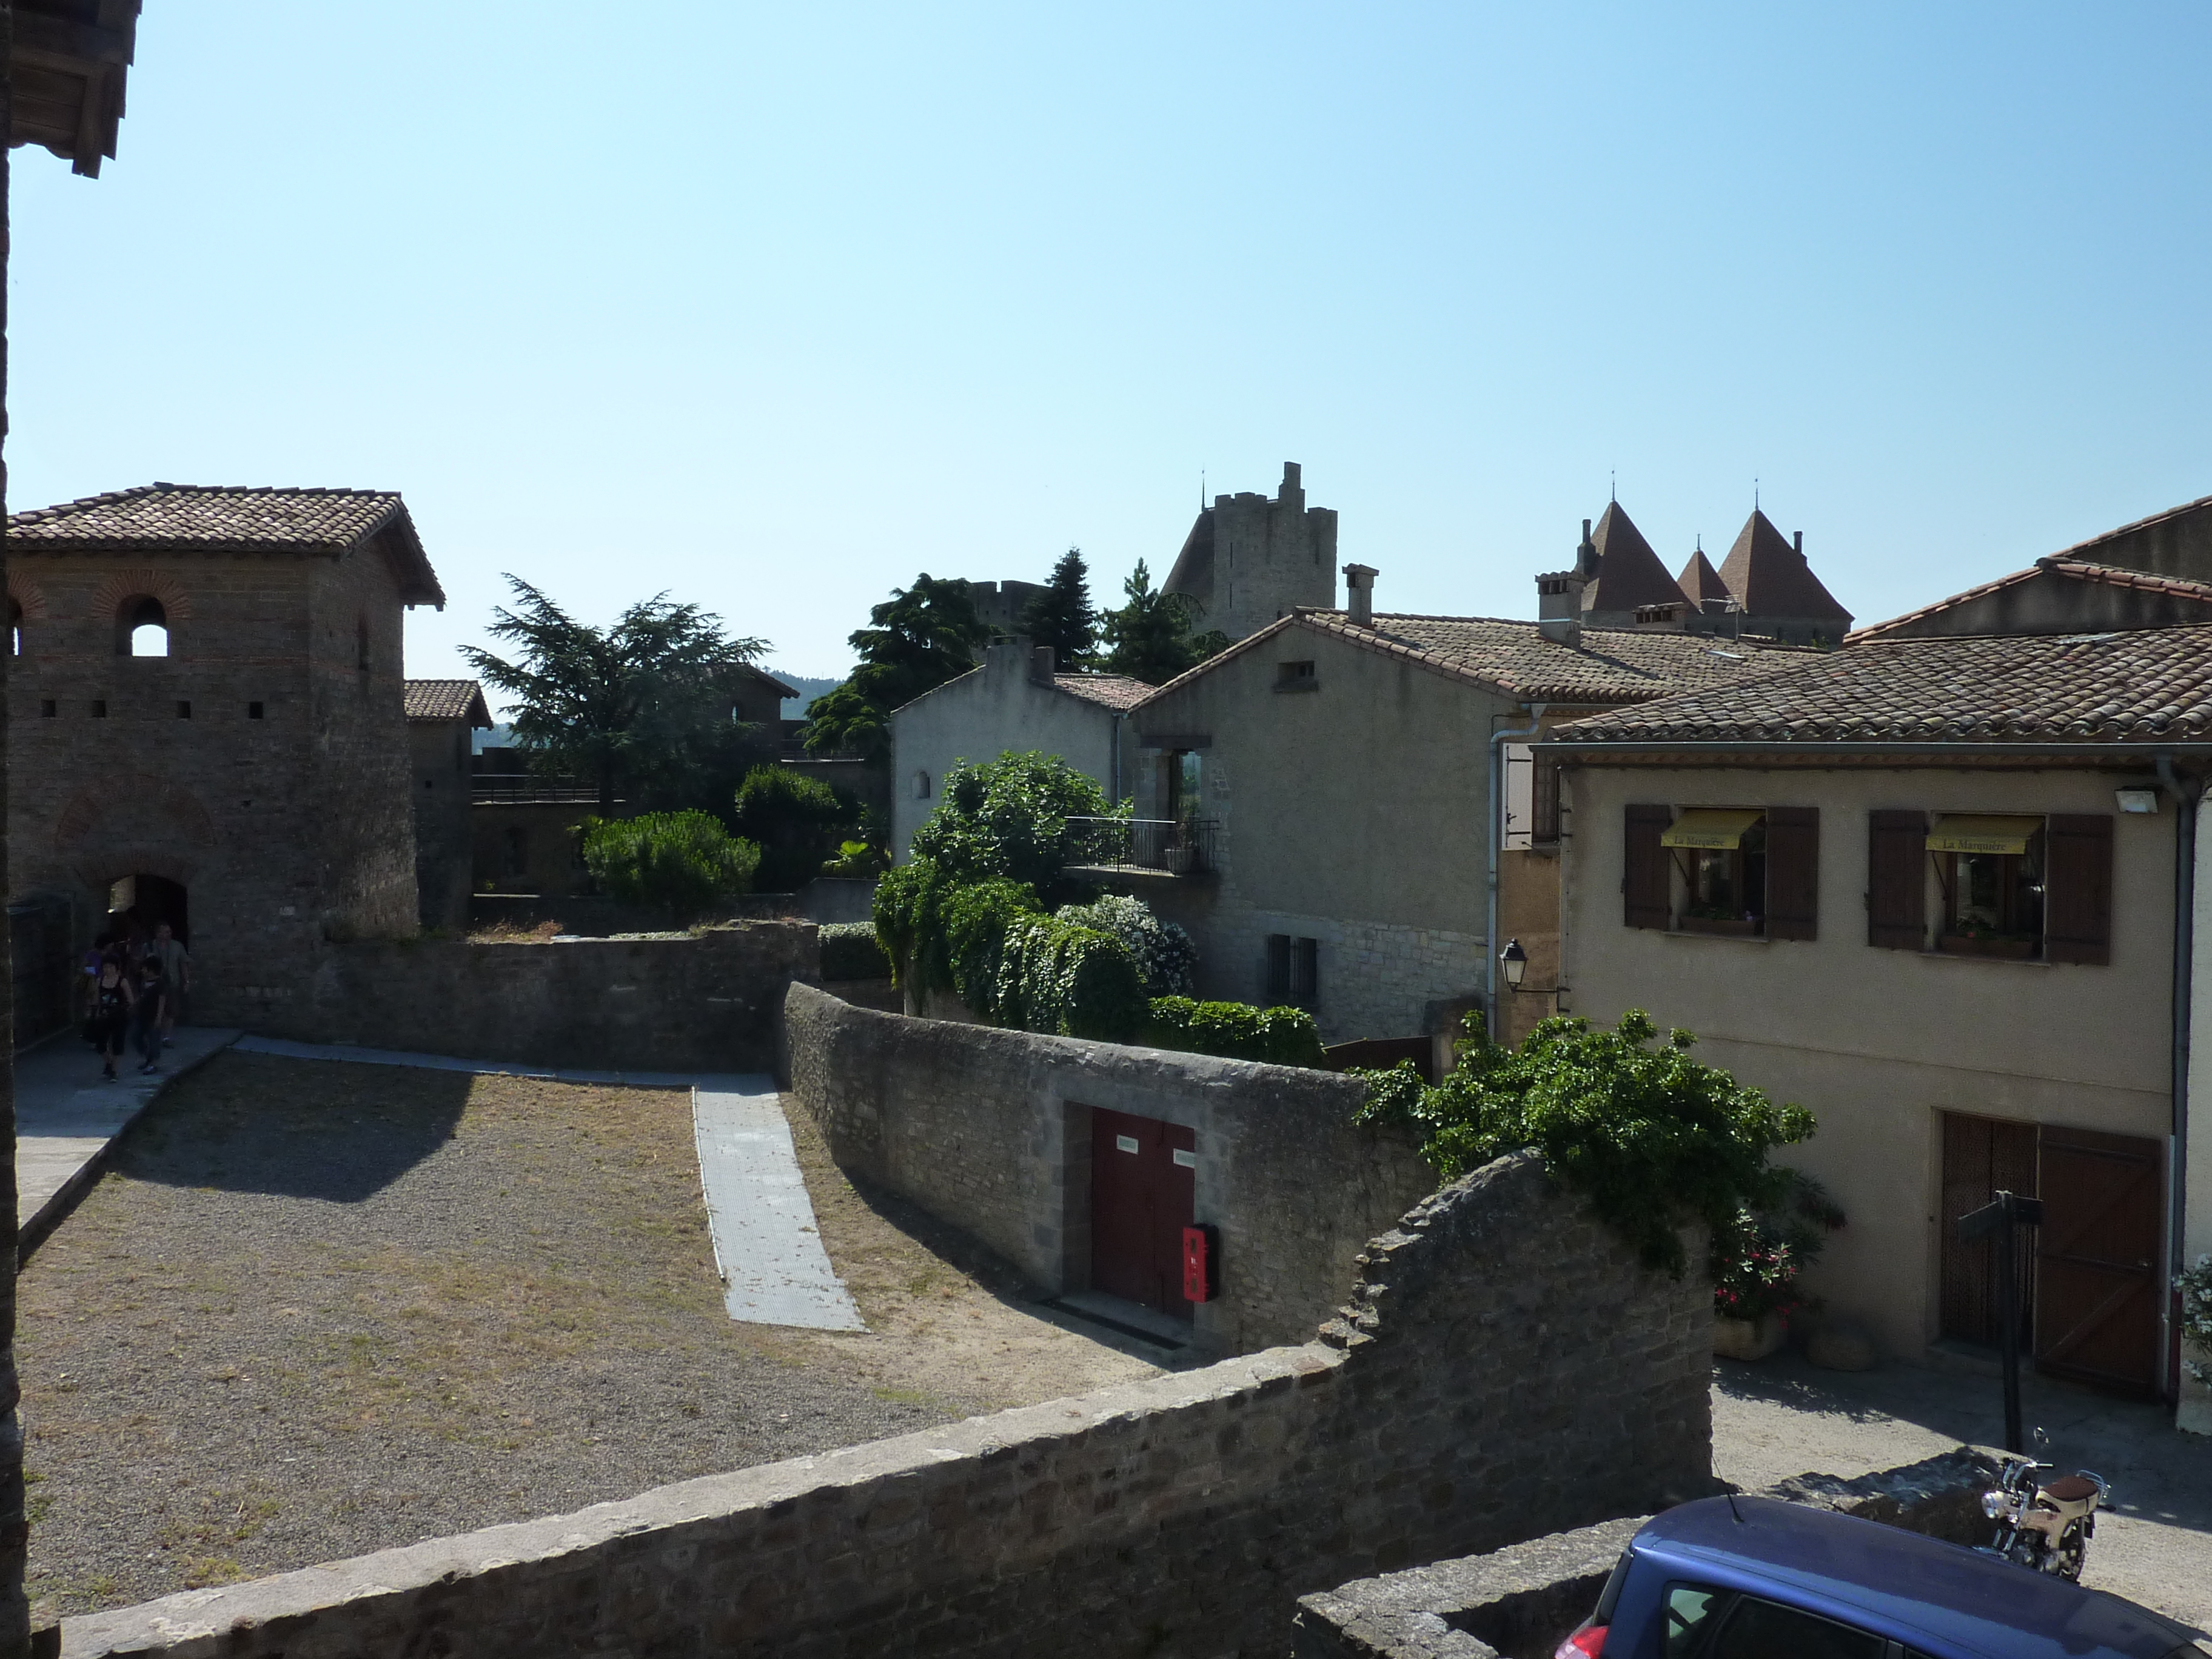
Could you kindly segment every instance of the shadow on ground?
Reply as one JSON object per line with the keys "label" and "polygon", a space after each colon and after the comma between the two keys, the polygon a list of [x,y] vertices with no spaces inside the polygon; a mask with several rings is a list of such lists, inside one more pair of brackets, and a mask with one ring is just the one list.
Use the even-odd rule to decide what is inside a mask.
{"label": "shadow on ground", "polygon": [[[175,1187],[360,1203],[389,1187],[451,1141],[475,1080],[466,1073],[411,1072],[404,1090],[392,1089],[377,1067],[330,1062],[307,1064],[232,1051],[211,1060],[191,1088],[171,1089],[119,1139],[110,1167],[129,1178]],[[272,1106],[269,1085],[280,1078],[292,1085]]]}

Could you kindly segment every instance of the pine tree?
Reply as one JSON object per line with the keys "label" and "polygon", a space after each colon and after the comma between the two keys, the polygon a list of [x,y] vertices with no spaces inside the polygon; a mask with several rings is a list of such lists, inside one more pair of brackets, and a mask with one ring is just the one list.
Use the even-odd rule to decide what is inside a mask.
{"label": "pine tree", "polygon": [[1231,641],[1218,629],[1194,635],[1191,625],[1202,611],[1200,603],[1188,595],[1152,589],[1147,565],[1141,558],[1124,585],[1125,605],[1102,617],[1098,633],[1108,648],[1103,666],[1109,672],[1128,675],[1158,685],[1226,647]]}
{"label": "pine tree", "polygon": [[855,750],[870,758],[887,757],[890,750],[889,714],[894,709],[974,666],[988,634],[976,619],[968,582],[957,579],[935,579],[924,573],[907,590],[894,589],[890,599],[871,609],[871,626],[854,632],[848,639],[861,660],[849,678],[809,705],[802,740],[811,754]]}
{"label": "pine tree", "polygon": [[1032,598],[1022,613],[1018,629],[1034,645],[1052,647],[1059,666],[1071,670],[1090,667],[1097,642],[1098,617],[1091,605],[1088,590],[1087,568],[1079,548],[1072,547],[1057,561],[1044,591]]}

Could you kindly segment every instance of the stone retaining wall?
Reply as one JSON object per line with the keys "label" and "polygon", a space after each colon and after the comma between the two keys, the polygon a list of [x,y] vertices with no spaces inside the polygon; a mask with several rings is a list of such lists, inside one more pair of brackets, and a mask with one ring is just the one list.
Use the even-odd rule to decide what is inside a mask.
{"label": "stone retaining wall", "polygon": [[1091,1111],[1097,1107],[1188,1126],[1196,1133],[1196,1218],[1220,1230],[1220,1296],[1195,1308],[1193,1342],[1201,1353],[1226,1354],[1302,1340],[1351,1279],[1359,1249],[1435,1185],[1408,1133],[1352,1127],[1364,1085],[1336,1073],[1048,1036],[857,1008],[811,986],[793,984],[783,1000],[787,1075],[793,1096],[820,1126],[836,1162],[984,1241],[1050,1295],[1089,1287]]}
{"label": "stone retaining wall", "polygon": [[[251,988],[222,1012],[225,1021],[265,1035],[442,1054],[475,1059],[621,1070],[764,1072],[774,1067],[775,1012],[787,986],[819,969],[816,928],[806,922],[732,924],[694,936],[650,939],[480,944],[453,940],[359,941],[325,945],[307,983]],[[213,1018],[194,997],[194,1017]]]}
{"label": "stone retaining wall", "polygon": [[1523,1157],[1492,1164],[1426,1200],[1364,1253],[1350,1302],[1315,1341],[818,1456],[672,1486],[623,1502],[66,1621],[65,1659],[357,1659],[370,1654],[484,1654],[514,1659],[651,1654],[658,1659],[862,1659],[862,1656],[1284,1652],[1297,1596],[1349,1579],[1653,1508],[1710,1490],[1710,1289],[1644,1270],[1629,1248]]}

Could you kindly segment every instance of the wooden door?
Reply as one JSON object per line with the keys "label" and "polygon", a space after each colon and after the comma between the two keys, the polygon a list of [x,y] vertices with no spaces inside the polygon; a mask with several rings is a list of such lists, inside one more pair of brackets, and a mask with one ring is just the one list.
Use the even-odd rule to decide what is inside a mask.
{"label": "wooden door", "polygon": [[1193,1317],[1193,1306],[1182,1295],[1182,1231],[1194,1221],[1195,1133],[1189,1128],[1102,1109],[1093,1109],[1091,1170],[1091,1288],[1185,1320]]}
{"label": "wooden door", "polygon": [[2045,1214],[2038,1243],[2036,1360],[2040,1370],[2121,1391],[2154,1396],[2160,1393],[2160,1263],[2164,1204],[2161,1144],[2153,1140],[2046,1126],[2041,1134],[2041,1177]]}
{"label": "wooden door", "polygon": [[[2000,1189],[2031,1196],[2038,1194],[2036,1125],[1946,1112],[1942,1118],[1943,1139],[1939,1224],[1941,1237],[1940,1327],[1942,1336],[1994,1347],[2000,1340],[2000,1316],[1996,1292],[1996,1243],[1993,1237],[1961,1244],[1956,1235],[1959,1218],[1988,1204]],[[2021,1312],[2019,1329],[2024,1352],[2033,1352],[2034,1255],[2026,1238],[2016,1242],[2014,1267]]]}

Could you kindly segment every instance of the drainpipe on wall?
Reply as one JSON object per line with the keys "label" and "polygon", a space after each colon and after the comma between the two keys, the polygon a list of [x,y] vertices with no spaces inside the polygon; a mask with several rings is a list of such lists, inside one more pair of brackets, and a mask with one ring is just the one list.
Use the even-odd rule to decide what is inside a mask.
{"label": "drainpipe on wall", "polygon": [[2177,805],[2175,875],[2176,924],[2172,972],[2172,1148],[2169,1176],[2170,1261],[2166,1314],[2172,1339],[2168,1342],[2168,1395],[2179,1400],[2180,1379],[2179,1274],[2185,1268],[2189,1069],[2192,995],[2194,880],[2198,799],[2176,776],[2169,754],[2155,757],[2159,782]]}
{"label": "drainpipe on wall", "polygon": [[1530,723],[1526,728],[1493,732],[1491,738],[1488,769],[1489,805],[1486,933],[1485,975],[1486,1016],[1492,1041],[1498,1041],[1501,1031],[1497,938],[1500,919],[1500,868],[1504,818],[1503,749],[1505,744],[1538,735],[1547,704],[1539,701],[1529,705]]}
{"label": "drainpipe on wall", "polygon": [[1123,722],[1127,718],[1125,710],[1113,713],[1109,738],[1109,807],[1118,807],[1121,800],[1120,792],[1121,776],[1120,771]]}

